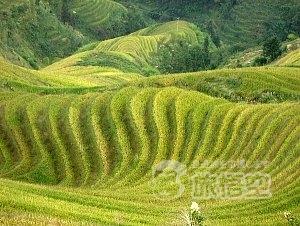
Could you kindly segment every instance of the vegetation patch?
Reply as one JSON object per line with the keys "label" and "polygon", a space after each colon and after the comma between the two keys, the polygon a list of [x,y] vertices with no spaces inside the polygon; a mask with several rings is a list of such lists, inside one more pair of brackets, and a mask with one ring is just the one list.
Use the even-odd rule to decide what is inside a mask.
{"label": "vegetation patch", "polygon": [[95,66],[110,67],[115,68],[121,71],[126,72],[137,73],[141,73],[142,71],[141,72],[142,65],[137,62],[132,60],[127,56],[125,54],[121,54],[117,52],[98,52],[88,57],[83,59],[76,64],[79,66]]}
{"label": "vegetation patch", "polygon": [[284,2],[277,0],[173,1],[52,0],[0,1],[0,225],[133,225],[214,225],[219,226],[250,225],[266,226],[281,225],[299,225],[300,175],[300,113],[299,22],[299,0]]}

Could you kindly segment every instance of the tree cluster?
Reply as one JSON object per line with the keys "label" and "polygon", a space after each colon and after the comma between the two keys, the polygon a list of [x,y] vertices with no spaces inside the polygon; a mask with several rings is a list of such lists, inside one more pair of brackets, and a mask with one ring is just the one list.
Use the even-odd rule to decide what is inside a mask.
{"label": "tree cluster", "polygon": [[282,53],[280,40],[276,37],[278,36],[273,36],[269,38],[263,43],[263,56],[264,56],[268,58],[270,62],[273,61],[281,55]]}
{"label": "tree cluster", "polygon": [[210,66],[211,60],[211,54],[209,48],[209,39],[210,38],[206,37],[203,45],[197,44],[191,44],[186,40],[182,38],[176,39],[170,42],[160,44],[157,53],[153,55],[152,62],[153,66],[157,68],[160,72],[165,74],[169,73],[190,72],[198,71],[203,70],[210,69],[211,65]]}
{"label": "tree cluster", "polygon": [[296,0],[292,0],[288,1],[284,1],[276,2],[271,6],[275,9],[272,11],[276,12],[276,17],[272,17],[268,20],[264,22],[264,26],[265,30],[263,35],[265,39],[273,35],[277,36],[280,41],[285,41],[287,38],[289,34],[296,34],[298,37],[300,34],[300,2]]}

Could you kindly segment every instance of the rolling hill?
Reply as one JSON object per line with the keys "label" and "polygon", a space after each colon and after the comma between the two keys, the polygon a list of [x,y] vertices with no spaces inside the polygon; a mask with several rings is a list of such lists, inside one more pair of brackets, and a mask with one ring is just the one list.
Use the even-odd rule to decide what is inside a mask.
{"label": "rolling hill", "polygon": [[127,9],[122,5],[110,0],[91,0],[81,1],[77,0],[79,1],[72,1],[70,5],[70,10],[79,17],[80,21],[92,29],[96,30],[105,27],[105,23],[112,23],[114,19],[115,20],[120,20],[122,17],[127,11]]}
{"label": "rolling hill", "polygon": [[91,42],[113,38],[128,34],[159,22],[168,22],[181,19],[195,24],[210,35],[215,45],[222,48],[221,52],[228,51],[230,55],[242,50],[260,45],[265,38],[275,34],[284,42],[289,34],[300,35],[298,13],[300,5],[297,0],[293,0],[283,3],[279,0],[262,2],[258,0],[252,1],[233,1],[229,0],[223,1],[156,1],[90,0],[79,1],[61,0],[30,0],[26,1],[12,0],[10,1],[0,1],[0,17],[1,21],[0,46],[1,54],[15,64],[36,69],[44,67],[73,54],[80,47]]}
{"label": "rolling hill", "polygon": [[14,0],[10,1],[0,1],[0,17],[1,21],[0,28],[0,45],[1,55],[3,56],[15,64],[36,69],[42,66],[49,64],[74,53],[77,49],[79,47],[88,42],[89,38],[85,36],[60,20],[60,15],[45,1],[25,1]]}
{"label": "rolling hill", "polygon": [[[96,0],[6,1],[0,0],[0,153],[0,225],[129,225],[185,225],[184,215],[193,201],[198,201],[205,225],[235,226],[256,225],[263,226],[288,225],[283,213],[290,210],[296,218],[300,219],[300,113],[300,82],[299,49],[289,52],[272,64],[262,67],[226,68],[207,71],[160,75],[158,66],[153,63],[153,55],[157,54],[161,46],[177,40],[185,40],[188,48],[196,43],[201,49],[207,41],[210,50],[222,53],[223,49],[213,44],[213,37],[208,37],[208,33],[189,22],[172,17],[172,21],[158,23],[130,32],[135,26],[140,27],[142,21],[163,20],[178,13],[184,15],[190,10],[192,16],[198,13],[194,0],[177,11],[176,4],[183,4],[187,1],[126,1]],[[199,23],[211,16],[216,27],[223,21],[224,26],[217,29],[224,46],[252,45],[248,40],[263,29],[264,21],[273,20],[277,1],[268,8],[263,8],[265,3],[257,1],[236,2],[232,8],[219,1],[210,2],[202,1],[207,13],[194,18]],[[128,27],[132,14],[144,16],[137,18],[133,27]],[[222,14],[232,12],[232,17],[223,20],[219,15],[221,9]],[[249,11],[256,17],[248,21],[245,16]],[[96,40],[101,37],[112,39]],[[157,15],[152,12],[158,8]]]}
{"label": "rolling hill", "polygon": [[[34,71],[15,66],[2,59],[1,63],[0,150],[0,184],[0,223],[6,225],[113,225],[183,225],[180,219],[181,211],[193,201],[198,200],[207,225],[284,225],[283,211],[289,210],[299,216],[299,135],[300,130],[299,103],[300,88],[299,68],[276,67],[232,69],[142,78],[110,68],[75,66],[68,67],[67,61],[72,64],[85,52],[75,55],[73,60],[64,60],[41,71]],[[204,199],[194,191],[192,176],[204,171],[219,175],[225,172],[245,174],[261,173],[270,176],[272,180],[270,188],[271,198],[255,199]],[[158,193],[149,183],[161,179],[159,175],[154,176],[153,169],[163,160],[177,160],[188,168],[181,180],[185,190],[178,199],[166,201],[168,194]],[[166,179],[164,188],[172,194],[179,188]],[[116,78],[114,87],[103,80]],[[202,165],[206,163],[223,164],[221,168],[214,165]],[[261,185],[263,190],[267,184],[265,180]],[[70,70],[70,74],[66,77],[65,70]],[[92,69],[97,72],[92,77]],[[104,77],[110,72],[110,78]],[[127,76],[127,81],[121,80]]]}
{"label": "rolling hill", "polygon": [[[153,55],[157,52],[160,45],[179,38],[183,38],[190,44],[196,43],[203,44],[206,36],[208,36],[206,33],[202,32],[194,25],[185,21],[174,21],[166,23],[157,24],[135,32],[128,35],[115,38],[96,43],[91,46],[84,47],[75,54],[70,57],[64,59],[45,68],[44,71],[55,71],[59,70],[61,73],[66,70],[70,71],[72,67],[80,66],[103,67],[110,67],[126,73],[136,73],[148,76],[154,74],[158,74],[159,72],[155,67],[152,62]],[[211,42],[212,49],[214,46]]]}
{"label": "rolling hill", "polygon": [[124,18],[127,14],[127,9],[120,4],[110,0],[64,1],[60,0],[54,1],[36,0],[25,1],[14,0],[10,1],[0,1],[0,16],[1,22],[0,27],[1,31],[0,36],[0,45],[1,55],[8,59],[15,64],[36,69],[46,66],[61,59],[71,55],[80,47],[92,41],[96,41],[118,36],[126,33],[125,30],[116,31],[116,26],[123,25]]}

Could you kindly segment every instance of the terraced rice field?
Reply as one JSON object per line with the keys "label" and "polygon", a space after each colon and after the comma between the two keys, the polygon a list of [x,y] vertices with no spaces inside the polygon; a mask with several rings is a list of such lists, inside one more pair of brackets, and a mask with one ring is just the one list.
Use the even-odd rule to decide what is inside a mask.
{"label": "terraced rice field", "polygon": [[157,87],[174,86],[185,89],[199,91],[215,97],[224,98],[236,102],[260,103],[261,102],[280,102],[288,100],[293,101],[299,101],[300,97],[299,76],[299,69],[295,67],[262,67],[260,68],[223,69],[211,71],[190,73],[174,75],[167,75],[142,79],[132,82],[132,84],[141,87],[147,87],[152,86]]}
{"label": "terraced rice field", "polygon": [[283,66],[296,67],[300,67],[300,50],[299,48],[291,52],[274,63],[278,66]]}
{"label": "terraced rice field", "polygon": [[[229,24],[224,26],[223,18],[216,22],[221,29],[222,37],[225,37],[233,41],[232,44],[236,42],[245,43],[249,42],[249,40],[253,40],[254,43],[257,38],[257,34],[264,32],[264,21],[266,21],[266,18],[275,20],[277,15],[275,13],[275,9],[270,7],[265,7],[272,1],[268,0],[263,2],[258,0],[253,0],[252,2],[248,2],[244,1],[237,5],[233,8],[232,12],[228,12],[228,18],[235,14],[236,18],[233,23],[227,23]],[[253,37],[250,39],[245,39],[245,37]],[[255,4],[256,7],[251,7]]]}
{"label": "terraced rice field", "polygon": [[[69,67],[66,59],[39,72],[13,66],[2,60],[0,98],[0,225],[184,225],[180,219],[181,211],[188,207],[193,200],[199,203],[207,225],[287,225],[282,212],[289,210],[299,217],[300,113],[300,84],[299,69],[278,67],[238,69],[144,78],[107,68],[93,67]],[[204,193],[203,186],[212,186],[209,180],[203,180],[200,175],[205,172],[214,175],[252,176],[267,175],[258,186],[253,179],[247,182],[255,194],[226,193],[225,189],[217,193]],[[179,161],[186,169],[179,181],[163,171],[153,172],[163,160]],[[93,70],[100,75],[110,72],[116,86],[112,89],[110,83],[92,75]],[[271,99],[251,99],[258,93],[273,95]],[[218,186],[223,189],[228,182],[223,178]],[[48,86],[57,91],[51,93]]]}
{"label": "terraced rice field", "polygon": [[[159,73],[151,64],[151,55],[158,51],[159,44],[167,42],[175,38],[181,37],[187,39],[190,43],[203,42],[205,38],[205,34],[200,32],[195,26],[184,21],[178,21],[178,32],[177,29],[177,21],[174,21],[156,25],[136,32],[129,35],[107,40],[97,43],[90,49],[73,55],[49,66],[42,70],[48,74],[56,76],[71,76],[80,74],[83,75],[90,77],[96,77],[105,81],[101,84],[106,85],[110,84],[112,79],[117,77],[126,81],[135,79],[139,77],[139,74],[146,74],[150,71],[155,73]],[[123,72],[126,72],[126,76],[122,76]],[[127,76],[129,72],[132,76]],[[116,84],[119,82],[117,81],[112,84]],[[94,82],[93,80],[88,79],[89,81]],[[84,79],[82,75],[80,79]]]}
{"label": "terraced rice field", "polygon": [[58,62],[46,68],[39,71],[31,70],[14,65],[12,65],[4,59],[0,57],[0,87],[6,90],[23,91],[43,93],[66,93],[73,92],[77,93],[86,90],[106,90],[109,88],[114,89],[128,83],[129,81],[138,79],[142,77],[141,75],[137,74],[124,73],[117,69],[109,67],[105,67],[89,66],[85,67],[75,66],[71,66],[75,58],[71,57],[70,58],[61,62]]}
{"label": "terraced rice field", "polygon": [[[86,50],[55,63],[39,71],[35,71],[15,66],[0,57],[0,225],[182,225],[182,211],[189,207],[192,201],[198,201],[206,225],[287,225],[282,212],[289,210],[296,216],[300,217],[300,182],[299,178],[300,150],[300,71],[296,60],[298,52],[293,52],[273,66],[257,68],[225,69],[210,71],[143,78],[140,72],[149,66],[150,55],[157,50],[158,44],[179,36],[186,38],[191,42],[201,42],[192,25],[182,21],[174,21],[144,29],[127,36],[101,42]],[[90,1],[73,1],[74,10],[88,22],[97,26],[105,21],[107,15],[99,15],[95,21],[90,20],[89,13],[95,13],[101,6],[110,11],[113,6],[123,11],[118,4],[111,1],[94,0]],[[134,67],[135,71],[117,66],[122,64]],[[98,65],[104,59],[116,60]],[[79,65],[84,62],[88,65]]]}
{"label": "terraced rice field", "polygon": [[122,5],[114,1],[108,0],[86,0],[82,1],[76,0],[77,1],[72,1],[71,9],[74,11],[72,12],[79,15],[79,16],[89,27],[96,28],[100,29],[103,25],[111,20],[115,20],[117,16],[118,18],[123,15],[122,14],[126,13],[127,9]]}
{"label": "terraced rice field", "polygon": [[[187,39],[191,43],[199,41],[197,39],[197,34],[194,32],[197,30],[196,26],[192,24],[185,21],[180,20],[172,21],[161,24],[157,24],[150,26],[146,28],[133,33],[132,35],[146,36],[169,35],[169,39],[171,37],[178,36],[178,35]],[[203,42],[205,38],[205,34],[199,31],[203,36],[203,41],[202,39]]]}

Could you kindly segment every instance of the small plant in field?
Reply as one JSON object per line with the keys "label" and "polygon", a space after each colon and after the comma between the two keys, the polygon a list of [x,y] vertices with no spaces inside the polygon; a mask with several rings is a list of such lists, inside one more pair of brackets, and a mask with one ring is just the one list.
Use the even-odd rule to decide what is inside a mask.
{"label": "small plant in field", "polygon": [[199,206],[196,202],[192,202],[191,206],[189,211],[184,211],[182,215],[183,220],[184,218],[185,224],[187,226],[203,226],[204,217],[202,216],[201,215]]}
{"label": "small plant in field", "polygon": [[284,211],[284,216],[287,220],[289,224],[289,225],[296,226],[300,226],[300,223],[298,219],[293,216],[291,212],[287,211],[285,213]]}

